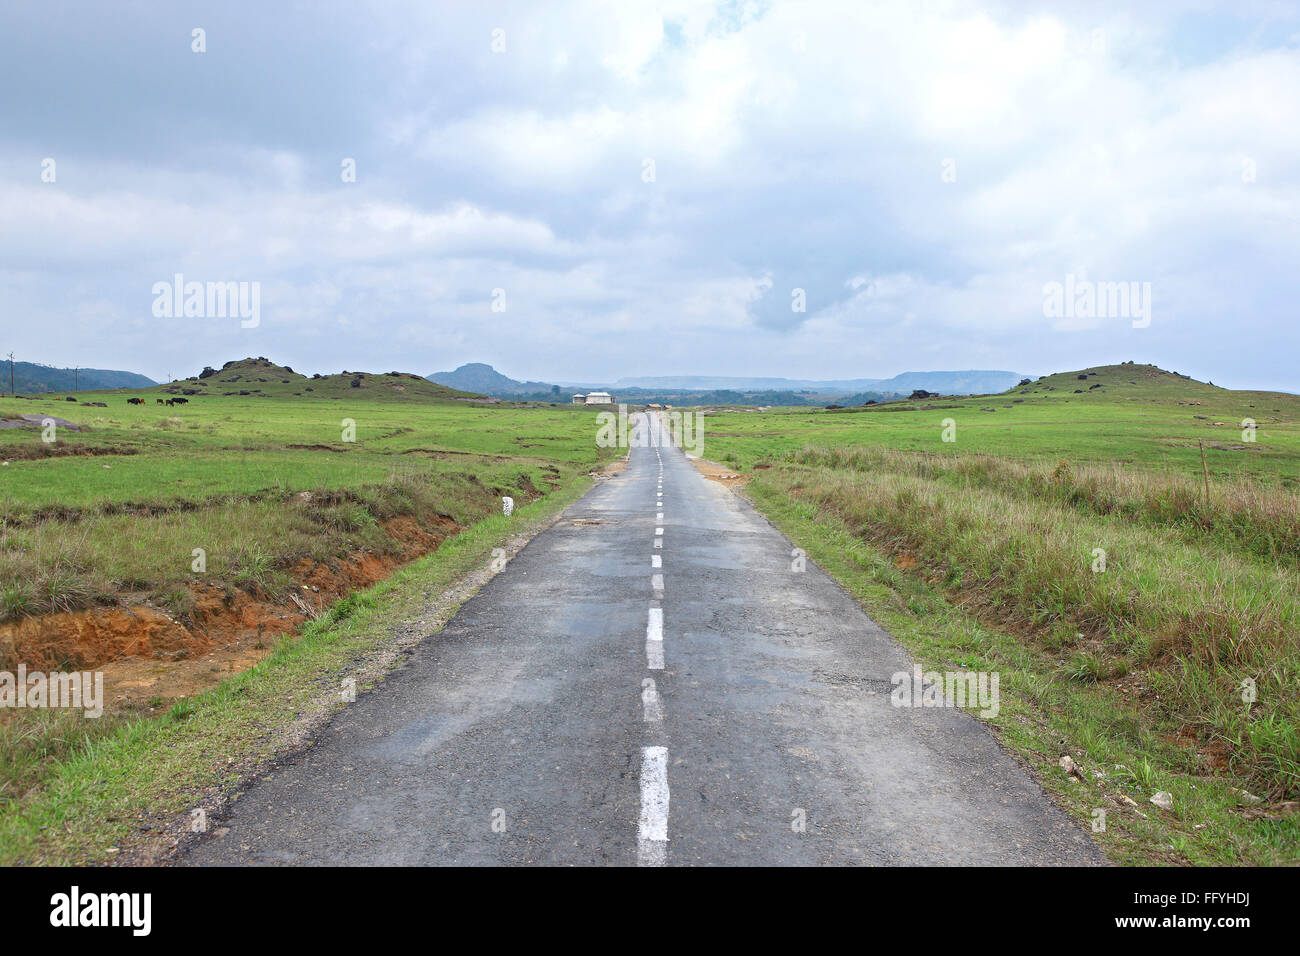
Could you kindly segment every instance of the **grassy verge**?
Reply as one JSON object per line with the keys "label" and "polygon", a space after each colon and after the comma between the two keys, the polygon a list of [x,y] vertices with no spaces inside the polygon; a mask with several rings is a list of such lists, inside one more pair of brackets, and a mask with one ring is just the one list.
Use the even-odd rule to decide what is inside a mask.
{"label": "grassy verge", "polygon": [[[418,473],[404,472],[344,489],[317,488],[263,495],[256,500],[235,494],[195,507],[162,507],[155,514],[90,514],[83,517],[0,524],[0,621],[116,603],[127,592],[146,595],[151,603],[174,614],[186,615],[192,607],[190,584],[256,586],[278,599],[290,579],[285,570],[305,556],[321,561],[343,557],[364,548],[379,554],[398,553],[402,543],[391,538],[380,523],[408,515],[423,519],[448,516],[463,527],[499,509],[502,494],[528,501],[552,474],[519,462],[479,462],[477,471],[425,469]],[[207,568],[201,575],[193,571],[194,548],[202,548]],[[0,646],[0,668],[15,666]]]}
{"label": "grassy verge", "polygon": [[[755,473],[745,492],[784,532],[839,581],[928,669],[1000,671],[1003,710],[993,723],[1004,743],[1025,760],[1068,810],[1088,824],[1103,810],[1107,828],[1095,836],[1114,861],[1128,863],[1279,864],[1300,860],[1300,815],[1291,813],[1300,776],[1297,707],[1297,582],[1295,572],[1260,561],[1249,549],[1229,554],[1211,541],[1194,543],[1182,532],[1075,507],[1066,496],[1023,493],[999,486],[923,476],[914,469],[866,471],[827,466],[829,452],[813,451]],[[1161,810],[1148,801],[1160,789],[1173,794],[1173,810]],[[1249,707],[1242,701],[1241,680],[1254,680],[1259,699]],[[1092,571],[1094,547],[1107,548],[1107,571]],[[1083,770],[1079,781],[1058,766],[1066,754]],[[1256,806],[1241,791],[1262,797]]]}
{"label": "grassy verge", "polygon": [[[166,851],[190,809],[216,806],[270,758],[301,745],[309,746],[308,731],[344,705],[339,691],[344,677],[356,677],[359,691],[374,684],[401,662],[400,650],[441,627],[472,592],[474,581],[484,575],[493,549],[535,532],[590,486],[586,476],[572,476],[545,498],[518,509],[512,518],[486,517],[376,586],[336,603],[328,614],[305,626],[299,636],[282,641],[267,659],[199,697],[180,702],[167,713],[97,726],[95,720],[68,724],[63,733],[39,738],[52,750],[40,755],[32,787],[0,805],[0,864],[86,864],[128,859],[149,860]],[[6,747],[21,748],[24,742],[12,736],[2,738]],[[22,756],[0,752],[0,762]]]}
{"label": "grassy verge", "polygon": [[1216,480],[1208,501],[1201,481],[1175,474],[1123,469],[1117,465],[1075,465],[1067,460],[1018,461],[985,454],[937,454],[903,452],[879,446],[806,447],[789,457],[798,464],[855,472],[886,473],[940,483],[954,494],[978,488],[1021,498],[1047,500],[1086,515],[1118,517],[1154,528],[1177,530],[1188,542],[1257,555],[1266,560],[1300,567],[1300,493],[1278,483],[1237,476]]}

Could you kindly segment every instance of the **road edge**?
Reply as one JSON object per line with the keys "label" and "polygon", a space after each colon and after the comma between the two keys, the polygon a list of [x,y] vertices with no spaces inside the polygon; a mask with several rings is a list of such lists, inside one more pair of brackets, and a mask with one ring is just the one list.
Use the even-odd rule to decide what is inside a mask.
{"label": "road edge", "polygon": [[152,865],[172,863],[213,830],[224,809],[269,770],[304,753],[337,712],[349,705],[340,689],[345,677],[353,680],[356,695],[374,688],[404,664],[413,647],[436,634],[517,553],[595,487],[594,475],[580,473],[542,499],[515,510],[512,517],[497,515],[476,523],[382,581],[337,603],[331,610],[278,643],[271,656],[166,713],[125,725],[90,751],[68,757],[39,789],[0,810],[0,865]]}
{"label": "road edge", "polygon": [[[939,667],[922,643],[899,636],[900,627],[890,623],[888,609],[882,604],[869,600],[863,590],[854,587],[849,574],[838,562],[825,560],[823,547],[818,547],[813,530],[819,523],[805,516],[774,515],[755,500],[753,486],[747,481],[723,480],[700,466],[703,462],[717,471],[743,477],[725,466],[688,456],[688,460],[706,478],[724,487],[794,546],[804,552],[806,559],[821,571],[852,600],[913,660],[928,670]],[[1029,752],[1008,739],[1008,728],[1002,723],[983,719],[975,712],[967,715],[977,721],[998,747],[1022,769],[1050,802],[1078,826],[1098,852],[1100,866],[1131,862],[1111,841],[1097,841],[1075,801],[1067,799],[1070,794],[1062,787],[1053,786],[1057,781],[1049,777],[1029,759]],[[860,572],[864,579],[870,574],[865,569]]]}

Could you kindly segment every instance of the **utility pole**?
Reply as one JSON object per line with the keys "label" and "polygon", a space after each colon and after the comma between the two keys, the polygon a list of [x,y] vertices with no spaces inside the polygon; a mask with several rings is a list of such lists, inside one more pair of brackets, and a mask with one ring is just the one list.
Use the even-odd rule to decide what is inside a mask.
{"label": "utility pole", "polygon": [[79,391],[79,368],[74,368],[74,392]]}
{"label": "utility pole", "polygon": [[15,396],[14,383],[14,353],[11,351],[8,355],[11,367],[11,396]]}

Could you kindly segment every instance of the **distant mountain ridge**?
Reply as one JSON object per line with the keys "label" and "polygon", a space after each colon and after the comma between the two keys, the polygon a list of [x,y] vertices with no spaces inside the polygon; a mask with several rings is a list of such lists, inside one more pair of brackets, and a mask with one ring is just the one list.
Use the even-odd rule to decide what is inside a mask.
{"label": "distant mountain ridge", "polygon": [[652,376],[621,378],[613,387],[754,390],[809,390],[823,393],[831,391],[870,391],[908,393],[919,388],[946,394],[990,394],[1005,391],[1026,376],[1015,372],[1000,370],[956,370],[952,371],[904,372],[887,379],[870,379],[811,380],[770,377],[681,376]]}
{"label": "distant mountain ridge", "polygon": [[[13,391],[20,394],[98,390],[122,388],[145,388],[159,384],[145,376],[127,371],[83,368],[57,368],[40,364],[20,361],[13,363]],[[0,362],[0,392],[8,393],[10,389],[9,362]]]}
{"label": "distant mountain ridge", "polygon": [[[1009,389],[1026,376],[1015,372],[999,370],[959,370],[949,371],[905,372],[887,379],[804,380],[774,377],[680,376],[650,376],[624,377],[612,383],[558,383],[562,392],[603,388],[616,392],[621,389],[699,391],[722,390],[733,392],[789,392],[806,391],[824,395],[863,393],[910,394],[916,388],[943,394],[995,394]],[[426,376],[433,382],[455,388],[499,397],[529,393],[552,392],[557,385],[544,382],[513,380],[484,363],[468,363],[452,371],[436,372]]]}

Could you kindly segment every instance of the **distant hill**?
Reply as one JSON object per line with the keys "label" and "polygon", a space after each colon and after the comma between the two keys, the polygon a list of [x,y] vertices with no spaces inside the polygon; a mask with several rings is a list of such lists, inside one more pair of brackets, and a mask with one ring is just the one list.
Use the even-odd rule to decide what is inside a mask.
{"label": "distant hill", "polygon": [[343,398],[350,397],[391,399],[397,401],[444,401],[474,399],[482,396],[446,387],[429,381],[417,374],[394,371],[385,373],[350,371],[326,375],[307,376],[262,357],[250,358],[226,362],[219,370],[207,366],[199,374],[158,387],[159,391],[168,394],[196,397],[210,396]]}
{"label": "distant hill", "polygon": [[1138,397],[1143,400],[1184,404],[1200,402],[1216,402],[1226,399],[1258,399],[1261,403],[1275,399],[1285,402],[1295,402],[1296,396],[1290,393],[1273,391],[1228,389],[1150,364],[1140,364],[1131,361],[1118,364],[1099,366],[1042,376],[1028,384],[1011,390],[1008,394],[1059,397],[1079,394],[1099,399],[1109,396],[1120,400]]}
{"label": "distant hill", "polygon": [[[146,388],[158,384],[151,379],[136,373],[115,370],[58,368],[30,362],[15,362],[13,368],[14,390],[18,394],[27,394],[57,392],[72,392],[74,388],[82,391],[124,388]],[[10,389],[9,362],[0,363],[0,392],[8,393]]]}
{"label": "distant hill", "polygon": [[492,366],[482,363],[467,363],[452,371],[436,372],[426,376],[429,381],[455,389],[495,396],[515,395],[539,392],[553,392],[557,386],[543,382],[514,380],[496,371]]}
{"label": "distant hill", "polygon": [[[1300,396],[1284,392],[1228,389],[1153,365],[1130,361],[1054,373],[1018,384],[1003,393],[972,396],[917,395],[871,404],[844,402],[827,414],[883,414],[942,408],[980,412],[980,416],[993,415],[1011,422],[1086,421],[1127,423],[1150,416],[1150,434],[1159,446],[1197,448],[1197,438],[1204,438],[1205,448],[1266,455],[1292,445],[1290,426],[1300,418]],[[1249,439],[1238,440],[1249,419],[1268,429],[1268,440],[1252,444]],[[1083,430],[1078,433],[1084,442],[1099,440],[1102,433]],[[1182,427],[1209,430],[1189,437]],[[1080,447],[1079,457],[1086,460],[1089,452]],[[1194,463],[1200,476],[1199,454]],[[1033,418],[1041,411],[1046,417]]]}
{"label": "distant hill", "polygon": [[[1181,420],[1187,423],[1200,422],[1206,427],[1235,428],[1240,431],[1244,419],[1257,420],[1261,425],[1295,421],[1300,415],[1300,396],[1284,392],[1228,389],[1153,365],[1130,362],[1096,366],[1042,376],[1024,385],[1018,385],[999,396],[982,396],[971,401],[978,402],[983,412],[1013,408],[1045,408],[1069,404],[1081,408],[1137,404],[1167,409],[1182,407]],[[1208,440],[1205,447],[1222,447]],[[1160,441],[1174,441],[1178,439],[1167,437]],[[1009,399],[1012,405],[1000,404]],[[1252,446],[1258,450],[1266,445]]]}

